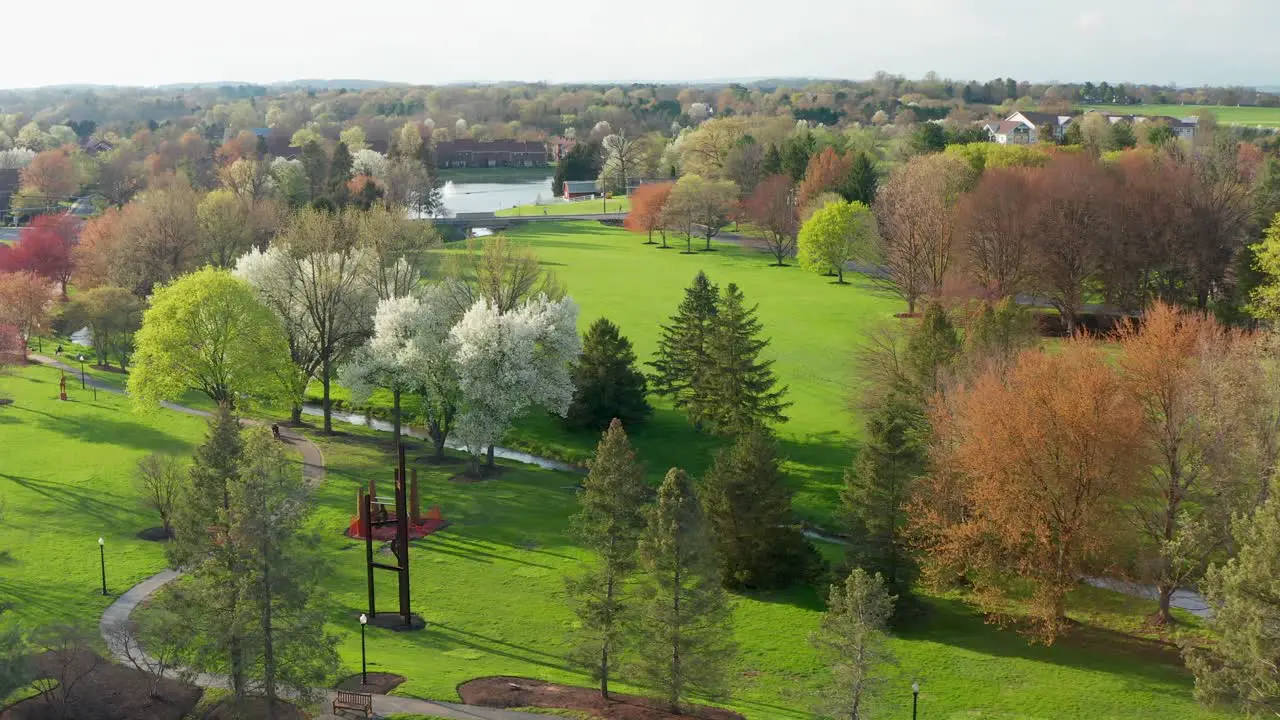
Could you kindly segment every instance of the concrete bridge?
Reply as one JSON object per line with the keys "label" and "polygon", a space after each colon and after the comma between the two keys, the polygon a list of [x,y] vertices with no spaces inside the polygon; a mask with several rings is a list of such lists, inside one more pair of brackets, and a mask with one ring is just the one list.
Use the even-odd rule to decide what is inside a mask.
{"label": "concrete bridge", "polygon": [[593,220],[612,224],[621,223],[626,217],[626,212],[564,215],[499,216],[491,212],[477,212],[475,213],[460,213],[453,217],[441,218],[426,218],[425,220],[437,225],[458,227],[468,232],[474,228],[486,228],[498,230],[528,223]]}

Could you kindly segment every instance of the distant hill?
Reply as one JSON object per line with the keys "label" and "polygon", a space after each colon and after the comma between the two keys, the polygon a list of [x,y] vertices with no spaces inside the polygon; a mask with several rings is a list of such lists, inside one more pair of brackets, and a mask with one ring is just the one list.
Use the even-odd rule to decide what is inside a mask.
{"label": "distant hill", "polygon": [[336,90],[340,89],[357,90],[363,90],[390,87],[408,87],[409,83],[359,79],[301,79],[289,81],[269,83],[268,87],[279,88],[293,88],[323,90]]}

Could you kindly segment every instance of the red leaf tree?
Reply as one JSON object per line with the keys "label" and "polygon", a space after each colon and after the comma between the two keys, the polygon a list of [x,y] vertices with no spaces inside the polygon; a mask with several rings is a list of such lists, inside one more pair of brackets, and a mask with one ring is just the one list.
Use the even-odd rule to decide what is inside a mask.
{"label": "red leaf tree", "polygon": [[21,358],[25,360],[29,341],[47,326],[54,299],[48,280],[32,272],[0,273],[0,332],[4,332],[3,328],[13,328],[19,337]]}
{"label": "red leaf tree", "polygon": [[743,214],[762,234],[770,252],[774,257],[778,266],[785,266],[785,259],[794,254],[799,226],[799,209],[795,189],[788,174],[776,174],[763,179],[743,202]]}
{"label": "red leaf tree", "polygon": [[663,210],[675,184],[669,182],[640,185],[634,192],[631,198],[631,209],[623,223],[626,228],[634,232],[647,232],[646,244],[653,244],[652,235],[655,230],[662,232],[664,247],[665,245],[665,226],[663,220]]}
{"label": "red leaf tree", "polygon": [[838,191],[850,172],[851,158],[839,155],[833,148],[828,147],[810,159],[806,173],[798,188],[799,204],[803,208],[823,193]]}
{"label": "red leaf tree", "polygon": [[66,298],[67,285],[75,265],[73,251],[78,231],[78,221],[67,215],[38,216],[30,227],[23,229],[16,245],[0,250],[0,272],[33,272],[51,281],[59,283],[62,297]]}

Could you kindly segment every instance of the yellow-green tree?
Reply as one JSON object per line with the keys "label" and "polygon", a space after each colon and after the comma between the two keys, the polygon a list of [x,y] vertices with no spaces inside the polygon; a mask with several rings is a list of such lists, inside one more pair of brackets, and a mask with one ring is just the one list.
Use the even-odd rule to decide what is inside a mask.
{"label": "yellow-green tree", "polygon": [[234,406],[245,403],[286,403],[290,400],[285,380],[291,373],[288,346],[279,320],[259,301],[248,284],[228,272],[207,267],[157,288],[143,317],[142,326],[135,337],[134,367],[127,386],[136,406],[145,410],[179,397],[186,390],[196,390],[219,404]]}
{"label": "yellow-green tree", "polygon": [[1276,214],[1261,241],[1250,248],[1255,256],[1255,268],[1263,274],[1264,279],[1254,291],[1248,310],[1251,314],[1260,319],[1275,319],[1280,317],[1280,213]]}
{"label": "yellow-green tree", "polygon": [[843,273],[846,263],[852,260],[869,261],[873,256],[877,232],[875,217],[869,208],[861,202],[850,202],[841,200],[832,202],[816,210],[801,228],[798,245],[798,260],[804,269],[828,275],[836,274],[838,284],[844,284]]}

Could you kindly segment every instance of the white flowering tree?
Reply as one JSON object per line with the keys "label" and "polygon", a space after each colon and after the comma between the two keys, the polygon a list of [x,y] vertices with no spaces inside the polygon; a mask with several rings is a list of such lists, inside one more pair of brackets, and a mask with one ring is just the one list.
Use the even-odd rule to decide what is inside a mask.
{"label": "white flowering tree", "polygon": [[472,458],[472,471],[479,472],[479,456],[488,449],[488,467],[493,467],[493,450],[519,414],[533,406],[539,406],[563,416],[566,412],[573,393],[570,366],[580,353],[581,346],[576,327],[578,306],[569,298],[554,301],[540,295],[505,314],[486,300],[480,300],[467,311],[451,332],[462,400],[462,410],[458,420],[458,432]]}
{"label": "white flowering tree", "polygon": [[425,287],[420,296],[420,314],[413,343],[418,359],[418,388],[422,395],[422,413],[427,432],[433,444],[436,460],[443,460],[446,440],[452,432],[462,401],[462,394],[456,356],[456,346],[450,333],[462,316],[453,300],[453,294],[445,287],[451,280]]}
{"label": "white flowering tree", "polygon": [[393,429],[398,447],[401,441],[401,404],[402,396],[421,387],[423,358],[417,338],[420,334],[419,327],[424,320],[423,304],[412,295],[381,300],[374,315],[372,337],[353,353],[351,360],[341,369],[339,376],[340,382],[349,389],[353,402],[367,401],[375,388],[383,388],[391,391]]}
{"label": "white flowering tree", "polygon": [[291,420],[295,425],[301,421],[302,402],[309,380],[319,371],[321,358],[315,335],[309,324],[305,306],[298,300],[298,291],[287,266],[289,259],[282,248],[273,246],[264,251],[252,249],[237,260],[234,274],[248,283],[254,290],[261,301],[279,317],[285,332],[292,362],[295,371],[287,380],[292,399]]}
{"label": "white flowering tree", "polygon": [[352,153],[352,175],[367,175],[381,182],[385,182],[388,168],[387,158],[383,154],[368,148],[363,148]]}

